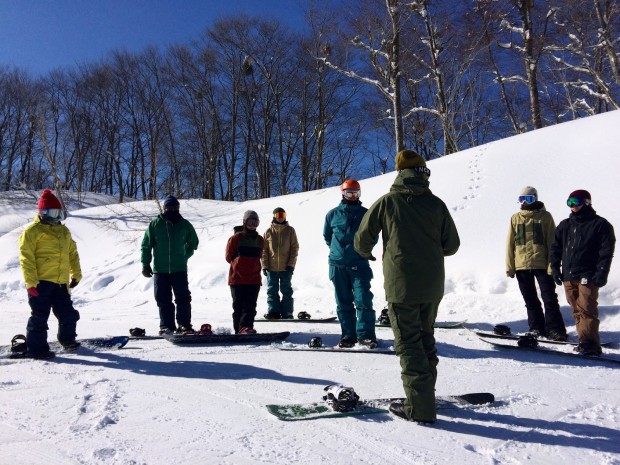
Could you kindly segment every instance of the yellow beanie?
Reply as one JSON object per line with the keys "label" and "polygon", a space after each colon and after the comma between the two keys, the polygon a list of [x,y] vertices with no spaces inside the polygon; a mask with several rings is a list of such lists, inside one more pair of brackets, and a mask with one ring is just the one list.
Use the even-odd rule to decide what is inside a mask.
{"label": "yellow beanie", "polygon": [[403,150],[398,152],[395,158],[395,169],[398,171],[409,168],[422,167],[426,167],[426,163],[423,157],[416,152],[412,150]]}

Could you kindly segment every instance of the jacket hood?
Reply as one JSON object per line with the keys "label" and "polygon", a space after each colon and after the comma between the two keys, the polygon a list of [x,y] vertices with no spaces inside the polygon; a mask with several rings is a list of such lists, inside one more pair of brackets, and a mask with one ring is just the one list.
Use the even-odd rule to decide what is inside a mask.
{"label": "jacket hood", "polygon": [[412,169],[405,169],[400,171],[390,189],[391,192],[395,192],[414,195],[419,195],[430,192],[429,185],[430,185],[429,181],[424,179]]}

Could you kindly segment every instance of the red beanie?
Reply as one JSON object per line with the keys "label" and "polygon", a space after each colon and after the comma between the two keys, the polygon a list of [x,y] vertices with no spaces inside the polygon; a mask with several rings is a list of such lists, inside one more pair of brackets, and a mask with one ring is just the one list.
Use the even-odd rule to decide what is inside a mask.
{"label": "red beanie", "polygon": [[587,200],[586,199],[591,201],[591,195],[588,191],[579,189],[581,190],[572,191],[569,197],[574,197],[579,198],[583,200]]}
{"label": "red beanie", "polygon": [[60,202],[56,196],[55,196],[51,190],[47,189],[43,191],[43,192],[38,202],[38,210],[55,209],[61,209],[62,207]]}

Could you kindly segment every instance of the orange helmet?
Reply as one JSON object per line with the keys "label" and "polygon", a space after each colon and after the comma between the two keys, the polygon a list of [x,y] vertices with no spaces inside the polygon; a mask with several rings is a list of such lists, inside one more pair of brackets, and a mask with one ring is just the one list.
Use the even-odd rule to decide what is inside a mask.
{"label": "orange helmet", "polygon": [[348,179],[343,182],[341,186],[341,191],[344,191],[348,189],[354,189],[361,190],[360,185],[357,181],[352,179]]}

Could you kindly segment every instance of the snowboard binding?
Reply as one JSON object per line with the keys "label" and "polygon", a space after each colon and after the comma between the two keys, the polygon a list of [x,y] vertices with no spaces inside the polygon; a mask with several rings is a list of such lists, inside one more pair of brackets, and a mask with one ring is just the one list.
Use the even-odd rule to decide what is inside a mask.
{"label": "snowboard binding", "polygon": [[536,338],[532,336],[526,335],[519,337],[518,342],[517,340],[517,345],[522,348],[536,348],[539,344]]}
{"label": "snowboard binding", "polygon": [[14,354],[25,354],[27,350],[26,337],[22,334],[17,334],[12,338],[11,343],[11,347],[10,351]]}
{"label": "snowboard binding", "polygon": [[334,411],[341,412],[346,412],[355,410],[360,397],[355,393],[354,388],[336,384],[327,386],[323,389],[328,393],[322,398]]}
{"label": "snowboard binding", "polygon": [[299,320],[306,320],[311,319],[311,315],[308,313],[304,311],[300,312],[299,312],[297,316]]}
{"label": "snowboard binding", "polygon": [[495,334],[500,335],[509,335],[511,334],[511,330],[508,326],[500,324],[494,326],[493,331]]}
{"label": "snowboard binding", "polygon": [[313,348],[319,348],[323,347],[323,343],[321,338],[319,337],[312,337],[308,344],[308,347]]}
{"label": "snowboard binding", "polygon": [[209,335],[213,334],[212,327],[210,324],[206,323],[201,325],[200,329],[197,333],[197,334],[202,335]]}
{"label": "snowboard binding", "polygon": [[386,308],[382,310],[380,315],[377,321],[378,321],[379,324],[386,325],[391,325],[388,312],[388,309]]}
{"label": "snowboard binding", "polygon": [[130,335],[134,337],[142,337],[146,336],[146,330],[138,327],[134,327],[136,328],[131,328],[129,331]]}

